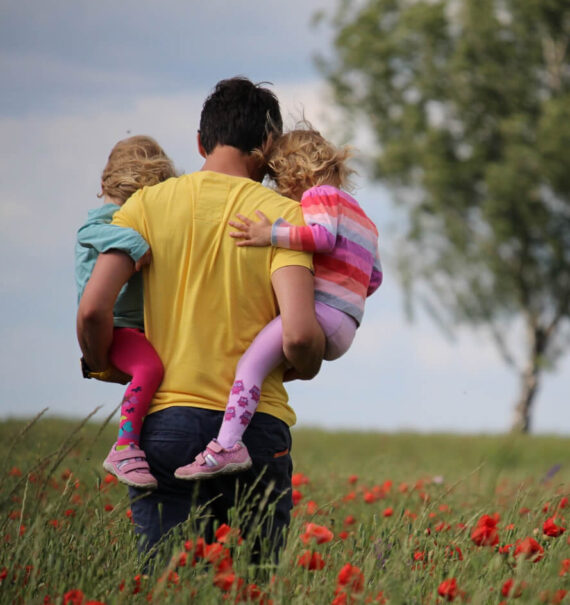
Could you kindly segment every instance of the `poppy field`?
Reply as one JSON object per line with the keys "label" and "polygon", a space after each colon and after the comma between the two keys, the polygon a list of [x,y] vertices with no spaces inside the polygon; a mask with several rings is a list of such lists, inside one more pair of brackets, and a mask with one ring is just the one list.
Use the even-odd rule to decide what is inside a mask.
{"label": "poppy field", "polygon": [[26,421],[9,420],[0,424],[0,451],[5,462],[0,472],[0,603],[32,604],[197,603],[349,604],[358,603],[414,604],[463,603],[479,604],[570,603],[570,477],[568,440],[561,437],[335,433],[305,429],[294,430],[293,512],[287,543],[278,564],[250,565],[250,539],[240,535],[239,514],[231,524],[218,527],[214,541],[207,542],[188,523],[162,547],[152,567],[138,555],[126,488],[102,470],[101,463],[115,434],[114,424],[42,418]]}

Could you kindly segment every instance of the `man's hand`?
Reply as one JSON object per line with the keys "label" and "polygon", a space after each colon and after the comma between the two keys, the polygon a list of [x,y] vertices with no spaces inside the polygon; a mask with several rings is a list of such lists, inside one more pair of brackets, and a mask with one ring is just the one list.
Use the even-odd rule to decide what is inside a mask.
{"label": "man's hand", "polygon": [[237,246],[253,246],[262,247],[271,245],[271,236],[272,224],[263,212],[256,210],[256,214],[260,218],[260,222],[255,222],[243,215],[239,214],[236,215],[241,222],[233,221],[229,221],[229,225],[239,230],[238,232],[230,232],[229,235],[233,238],[238,239]]}
{"label": "man's hand", "polygon": [[152,255],[150,247],[145,254],[141,257],[139,259],[135,264],[135,272],[136,272],[140,271],[143,267],[150,264],[152,259]]}

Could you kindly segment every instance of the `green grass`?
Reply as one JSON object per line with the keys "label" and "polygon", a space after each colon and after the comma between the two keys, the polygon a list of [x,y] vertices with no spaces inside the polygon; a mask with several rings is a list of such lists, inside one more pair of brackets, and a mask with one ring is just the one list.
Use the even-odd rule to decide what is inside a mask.
{"label": "green grass", "polygon": [[[441,582],[454,577],[457,584],[455,602],[490,604],[514,600],[500,593],[508,578],[525,585],[515,603],[570,602],[570,595],[557,602],[556,591],[570,589],[570,575],[560,575],[562,561],[570,558],[567,532],[555,538],[543,535],[543,521],[556,514],[556,523],[565,527],[568,508],[561,508],[569,491],[568,440],[559,437],[434,435],[331,432],[304,429],[294,430],[295,494],[297,498],[288,544],[276,569],[260,570],[249,566],[247,541],[224,552],[226,571],[193,548],[185,551],[185,541],[200,542],[188,526],[165,546],[167,566],[135,580],[141,571],[125,488],[107,478],[100,465],[115,437],[116,425],[42,418],[34,422],[13,420],[0,423],[0,452],[6,462],[0,473],[0,603],[65,603],[116,603],[169,603],[272,602],[276,604],[303,603],[380,602],[380,591],[390,604],[444,603],[438,592]],[[470,535],[480,516],[498,513],[498,546],[475,546]],[[545,551],[537,563],[513,554],[514,546],[502,554],[497,549],[531,536]],[[340,570],[348,563],[358,568],[363,580],[352,592],[345,587],[335,596]],[[304,552],[317,553],[325,564],[322,569],[308,570],[297,563]],[[319,544],[305,534],[309,522],[331,540]],[[186,565],[180,565],[180,553],[186,553]]]}

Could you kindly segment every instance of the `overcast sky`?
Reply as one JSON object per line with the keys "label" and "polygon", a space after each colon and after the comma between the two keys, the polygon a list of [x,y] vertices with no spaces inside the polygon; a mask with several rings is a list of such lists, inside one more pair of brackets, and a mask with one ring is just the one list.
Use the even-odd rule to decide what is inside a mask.
{"label": "overcast sky", "polygon": [[[240,74],[257,81],[269,81],[280,98],[287,126],[303,114],[334,141],[339,144],[342,130],[313,60],[315,54],[330,55],[330,34],[325,26],[312,27],[311,18],[317,10],[334,5],[328,0],[261,0],[189,2],[184,0],[97,0],[21,0],[0,6],[0,138],[2,145],[0,176],[0,418],[30,416],[49,406],[50,414],[83,417],[101,404],[98,418],[108,414],[121,399],[123,387],[82,380],[79,369],[80,352],[75,339],[76,298],[73,272],[75,236],[89,209],[98,205],[98,182],[109,151],[116,141],[133,133],[155,136],[181,171],[194,171],[202,165],[194,143],[202,102],[218,80]],[[497,432],[508,430],[517,389],[517,376],[504,366],[485,334],[462,329],[451,343],[421,314],[412,325],[404,317],[400,291],[390,260],[397,223],[388,192],[359,173],[356,197],[378,226],[386,281],[368,302],[364,322],[350,351],[340,360],[325,364],[315,381],[292,384],[289,390],[299,425],[389,431],[405,429],[428,431]],[[534,432],[570,433],[570,409],[567,404],[570,363],[567,356],[556,373],[545,375],[533,418]],[[366,131],[356,141],[365,144]]]}

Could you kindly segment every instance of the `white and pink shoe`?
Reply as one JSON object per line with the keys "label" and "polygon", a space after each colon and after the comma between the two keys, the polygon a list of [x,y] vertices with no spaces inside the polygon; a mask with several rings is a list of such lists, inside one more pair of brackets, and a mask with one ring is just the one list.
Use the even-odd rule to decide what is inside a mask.
{"label": "white and pink shoe", "polygon": [[176,469],[174,475],[179,479],[190,480],[194,480],[212,477],[223,474],[229,474],[245,470],[251,467],[252,461],[249,455],[247,448],[242,441],[238,441],[232,448],[228,449],[223,448],[216,439],[212,439],[207,445],[205,450],[196,456],[194,462]]}

